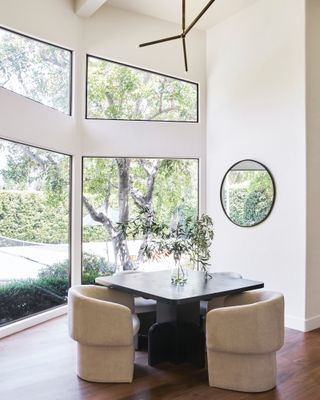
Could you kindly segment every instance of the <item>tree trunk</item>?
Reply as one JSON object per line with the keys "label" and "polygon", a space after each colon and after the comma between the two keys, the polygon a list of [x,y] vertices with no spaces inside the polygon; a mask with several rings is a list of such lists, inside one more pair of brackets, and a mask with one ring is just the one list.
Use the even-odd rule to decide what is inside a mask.
{"label": "tree trunk", "polygon": [[156,160],[153,165],[151,169],[146,165],[145,160],[141,159],[140,162],[141,166],[143,167],[147,174],[147,188],[146,195],[143,196],[142,194],[137,192],[131,185],[130,190],[132,197],[136,205],[140,208],[144,210],[145,217],[146,231],[143,237],[142,243],[139,249],[137,258],[138,262],[142,261],[144,251],[146,246],[152,235],[150,228],[154,217],[153,202],[152,203],[155,181],[155,180],[161,166],[161,160]]}
{"label": "tree trunk", "polygon": [[[133,268],[125,236],[121,229],[111,222],[107,215],[109,206],[109,200],[111,192],[111,186],[108,184],[106,191],[105,206],[105,213],[97,213],[93,206],[89,202],[87,198],[83,195],[84,204],[92,219],[102,224],[112,241],[116,267],[118,264],[118,259],[123,270],[132,270]],[[118,158],[116,160],[118,171],[119,184],[118,189],[118,196],[119,218],[118,222],[125,225],[128,221],[129,215],[128,203],[129,197],[129,177],[130,159]]]}
{"label": "tree trunk", "polygon": [[[119,182],[118,194],[119,212],[119,223],[124,224],[128,223],[129,215],[129,192],[130,188],[129,181],[129,177],[130,159],[119,158],[117,159]],[[116,236],[116,245],[120,259],[120,263],[122,266],[123,270],[133,270],[133,265],[130,256],[127,244],[127,241],[122,232],[118,231],[118,233]]]}

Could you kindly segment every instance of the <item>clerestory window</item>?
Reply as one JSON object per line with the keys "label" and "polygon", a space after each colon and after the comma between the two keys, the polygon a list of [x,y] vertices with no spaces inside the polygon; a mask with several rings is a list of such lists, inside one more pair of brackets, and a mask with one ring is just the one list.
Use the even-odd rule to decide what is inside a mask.
{"label": "clerestory window", "polygon": [[180,79],[112,61],[92,56],[87,56],[87,102],[86,115],[87,119],[129,120],[138,121],[194,122],[198,122],[198,84]]}
{"label": "clerestory window", "polygon": [[17,33],[11,31],[0,27],[0,86],[21,95],[62,112],[70,116],[71,114],[72,51]]}

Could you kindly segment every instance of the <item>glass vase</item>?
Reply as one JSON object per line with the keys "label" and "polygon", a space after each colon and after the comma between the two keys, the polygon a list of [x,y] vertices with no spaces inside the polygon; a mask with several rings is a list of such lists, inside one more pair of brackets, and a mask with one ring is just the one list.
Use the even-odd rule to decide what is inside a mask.
{"label": "glass vase", "polygon": [[187,281],[187,270],[181,264],[180,260],[176,260],[175,263],[174,268],[172,268],[171,273],[171,282],[172,284],[177,286],[184,285]]}

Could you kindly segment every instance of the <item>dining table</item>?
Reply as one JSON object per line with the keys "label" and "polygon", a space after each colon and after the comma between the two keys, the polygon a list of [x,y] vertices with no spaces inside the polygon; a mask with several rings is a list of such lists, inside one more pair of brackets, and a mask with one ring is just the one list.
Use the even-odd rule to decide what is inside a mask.
{"label": "dining table", "polygon": [[190,271],[186,282],[182,285],[171,284],[171,270],[162,271],[146,272],[123,274],[117,274],[110,276],[102,276],[95,279],[96,284],[105,286],[128,293],[157,301],[156,321],[150,328],[148,334],[148,359],[149,365],[154,366],[160,363],[169,362],[176,364],[189,362],[200,368],[205,367],[205,334],[200,313],[200,301],[207,301],[213,298],[235,294],[250,290],[262,289],[265,283],[248,279],[231,277],[214,272],[208,279],[203,271]]}

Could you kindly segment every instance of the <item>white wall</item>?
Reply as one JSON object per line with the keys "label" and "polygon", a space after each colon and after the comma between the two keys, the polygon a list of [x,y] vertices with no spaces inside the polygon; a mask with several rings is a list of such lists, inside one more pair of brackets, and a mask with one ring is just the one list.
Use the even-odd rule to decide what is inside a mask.
{"label": "white wall", "polygon": [[[305,28],[303,0],[261,0],[211,29],[207,36],[207,77],[208,81],[207,138],[207,210],[214,217],[216,232],[214,247],[214,265],[217,270],[227,270],[240,271],[244,276],[263,281],[267,289],[283,292],[286,300],[286,325],[294,328],[305,329],[305,310],[306,196],[305,91]],[[265,164],[271,171],[275,180],[277,194],[274,208],[270,216],[264,223],[252,228],[241,228],[231,223],[224,214],[220,202],[220,185],[224,174],[233,163],[246,158],[252,158]]]}
{"label": "white wall", "polygon": [[307,24],[306,39],[307,47],[306,51],[307,79],[307,170],[308,177],[307,186],[307,247],[306,316],[307,321],[309,328],[315,328],[320,326],[320,292],[319,288],[320,280],[320,206],[320,182],[319,178],[320,164],[320,98],[320,47],[319,43],[320,35],[320,4],[319,0],[306,0],[306,18]]}
{"label": "white wall", "polygon": [[[88,20],[75,16],[73,8],[73,0],[12,0],[0,2],[0,25],[19,32],[74,50],[74,78],[73,115],[70,117],[0,88],[0,137],[6,138],[74,155],[73,172],[72,253],[73,272],[72,277],[73,283],[79,283],[81,274],[80,264],[81,240],[81,155],[167,157],[192,157],[200,159],[201,210],[205,209],[205,174],[206,152],[205,147],[206,125],[206,38],[203,32],[193,30],[188,38],[189,74],[184,73],[182,45],[178,42],[142,49],[137,47],[140,42],[178,33],[180,26],[144,16],[114,9],[106,4]],[[86,53],[104,57],[200,83],[200,123],[127,122],[115,121],[88,121],[84,120],[85,110],[85,73]]]}

